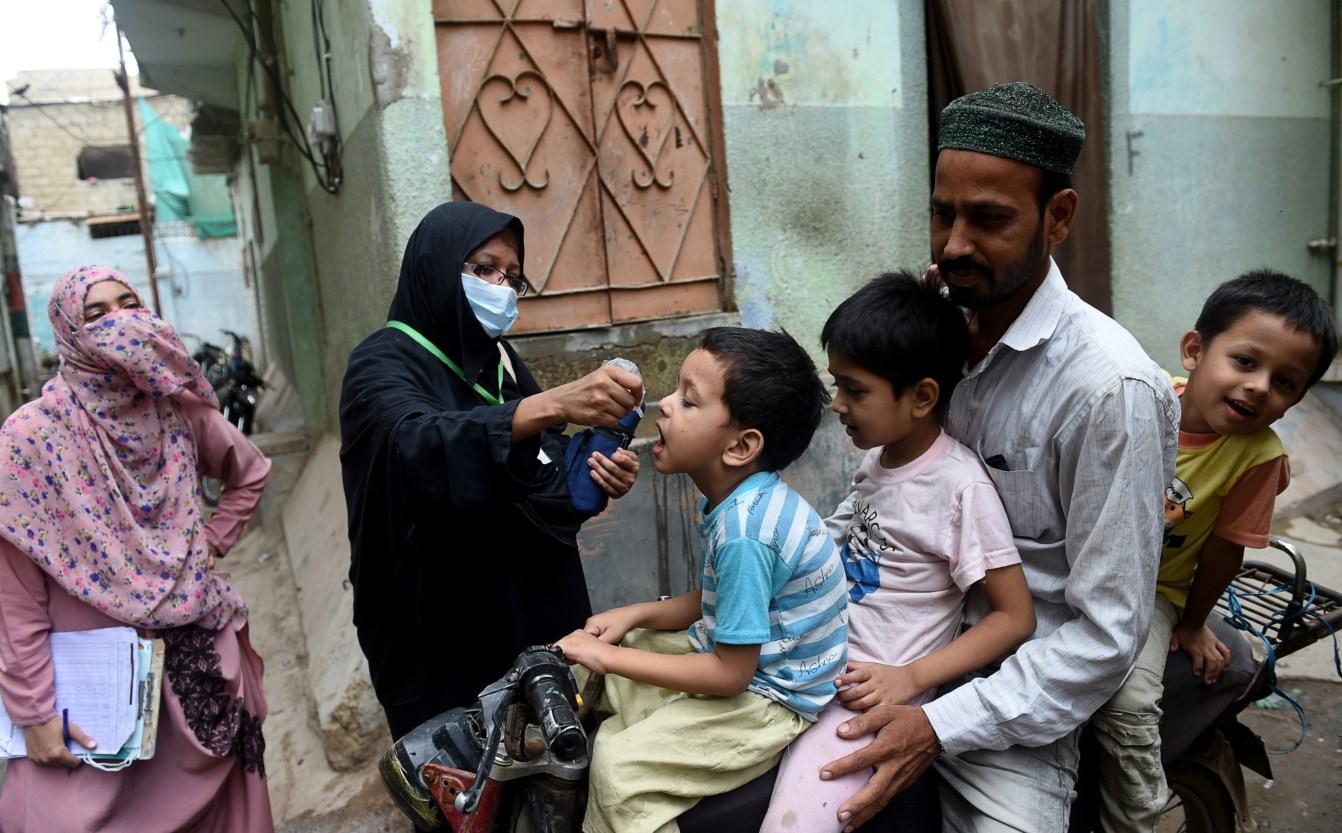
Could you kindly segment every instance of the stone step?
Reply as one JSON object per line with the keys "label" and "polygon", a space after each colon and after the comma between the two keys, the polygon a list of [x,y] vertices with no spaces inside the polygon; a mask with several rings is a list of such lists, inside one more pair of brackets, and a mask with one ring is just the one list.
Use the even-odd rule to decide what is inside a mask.
{"label": "stone step", "polygon": [[294,454],[304,454],[311,448],[308,433],[298,430],[287,431],[267,432],[255,434],[250,437],[252,441],[267,457],[274,458],[281,455]]}

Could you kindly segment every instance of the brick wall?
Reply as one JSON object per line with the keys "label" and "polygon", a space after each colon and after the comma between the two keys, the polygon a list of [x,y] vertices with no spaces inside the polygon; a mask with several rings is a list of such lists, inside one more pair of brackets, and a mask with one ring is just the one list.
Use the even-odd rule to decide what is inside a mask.
{"label": "brick wall", "polygon": [[[19,196],[32,201],[21,211],[24,218],[37,214],[106,214],[135,210],[134,178],[82,181],[77,177],[77,157],[84,146],[127,145],[126,122],[121,95],[110,70],[21,72],[9,84],[12,89],[29,84],[24,97],[11,96],[8,122],[11,146],[17,171],[21,172]],[[185,130],[190,120],[191,108],[188,100],[144,90],[132,83],[132,91],[146,97],[150,105],[172,124]],[[152,193],[147,163],[143,163],[147,190]],[[136,112],[137,130],[143,130]]]}

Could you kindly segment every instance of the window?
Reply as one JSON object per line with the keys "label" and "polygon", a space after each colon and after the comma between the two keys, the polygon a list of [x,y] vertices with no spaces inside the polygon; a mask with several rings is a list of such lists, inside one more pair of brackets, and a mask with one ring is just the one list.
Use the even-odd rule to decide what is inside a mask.
{"label": "window", "polygon": [[454,198],[477,201],[520,216],[527,230],[525,271],[536,292],[522,300],[521,331],[563,330],[723,310],[727,303],[726,268],[729,256],[716,65],[703,20],[713,20],[711,0],[434,0],[434,12]]}
{"label": "window", "polygon": [[96,179],[110,179],[133,178],[133,173],[129,145],[117,146],[86,146],[80,152],[77,158],[77,178],[81,180]]}
{"label": "window", "polygon": [[91,239],[99,239],[111,237],[137,235],[141,234],[138,213],[90,216],[86,222]]}

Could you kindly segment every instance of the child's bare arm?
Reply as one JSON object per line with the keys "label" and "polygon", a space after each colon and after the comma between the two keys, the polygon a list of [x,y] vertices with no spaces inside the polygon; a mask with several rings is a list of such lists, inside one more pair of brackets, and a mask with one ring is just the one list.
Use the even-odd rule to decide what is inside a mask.
{"label": "child's bare arm", "polygon": [[693,590],[670,599],[624,606],[599,613],[588,619],[583,630],[607,643],[618,644],[631,629],[640,627],[655,630],[678,630],[687,628],[701,617],[701,591]]}
{"label": "child's bare arm", "polygon": [[1213,533],[1208,537],[1197,557],[1197,567],[1181,619],[1174,629],[1171,640],[1170,651],[1183,650],[1191,657],[1194,674],[1201,676],[1207,685],[1216,682],[1230,658],[1230,650],[1206,627],[1205,622],[1216,602],[1243,565],[1244,547],[1219,537]]}
{"label": "child's bare arm", "polygon": [[943,647],[905,666],[896,666],[850,661],[850,670],[838,679],[839,686],[854,685],[839,692],[838,698],[853,710],[864,710],[881,703],[903,705],[918,694],[967,674],[1005,656],[1033,633],[1035,626],[1034,605],[1019,564],[987,570],[982,587],[993,610],[962,635]]}
{"label": "child's bare arm", "polygon": [[595,673],[619,675],[633,680],[688,693],[722,696],[733,696],[744,692],[755,671],[760,651],[760,645],[717,645],[715,652],[669,655],[609,644],[580,629],[558,642],[569,662],[579,664]]}

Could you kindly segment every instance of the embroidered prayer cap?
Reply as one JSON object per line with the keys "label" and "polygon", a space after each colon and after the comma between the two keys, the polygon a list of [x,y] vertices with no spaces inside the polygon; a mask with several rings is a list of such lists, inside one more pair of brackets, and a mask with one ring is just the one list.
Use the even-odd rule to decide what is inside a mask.
{"label": "embroidered prayer cap", "polygon": [[967,150],[1020,161],[1054,173],[1071,174],[1085,139],[1085,126],[1078,117],[1042,90],[1028,82],[1016,81],[969,93],[950,102],[942,111],[937,150],[949,148]]}

